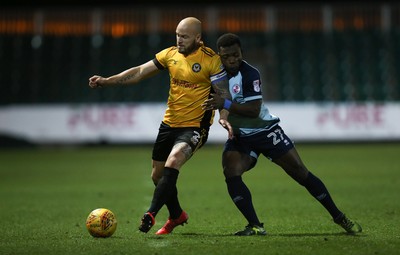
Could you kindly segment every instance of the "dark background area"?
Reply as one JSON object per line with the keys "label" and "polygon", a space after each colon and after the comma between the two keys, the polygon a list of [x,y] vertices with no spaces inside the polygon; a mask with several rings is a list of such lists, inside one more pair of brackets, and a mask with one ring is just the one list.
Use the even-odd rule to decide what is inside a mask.
{"label": "dark background area", "polygon": [[0,105],[22,104],[75,103],[139,102],[165,102],[168,94],[168,76],[166,72],[143,82],[142,86],[134,86],[127,88],[106,89],[94,91],[88,88],[87,79],[94,74],[108,76],[152,59],[158,51],[175,44],[175,28],[180,19],[191,15],[201,19],[204,25],[203,36],[206,45],[214,49],[217,37],[224,32],[233,32],[242,36],[245,58],[261,70],[265,100],[280,102],[375,102],[398,101],[400,97],[400,4],[369,2],[308,2],[278,1],[240,3],[235,1],[223,6],[220,2],[204,1],[200,2],[152,2],[136,1],[130,4],[124,4],[119,1],[41,1],[32,2],[15,1],[2,2],[6,7],[0,9],[0,56],[2,60],[0,65]]}

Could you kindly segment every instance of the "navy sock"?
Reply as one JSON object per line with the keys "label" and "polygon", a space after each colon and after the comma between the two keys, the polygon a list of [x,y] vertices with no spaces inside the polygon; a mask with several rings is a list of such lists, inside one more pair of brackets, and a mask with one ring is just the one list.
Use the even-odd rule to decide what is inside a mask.
{"label": "navy sock", "polygon": [[334,219],[343,213],[336,207],[336,206],[323,182],[317,177],[315,176],[310,172],[309,172],[307,177],[303,183],[299,183],[302,185],[308,190],[310,194],[320,202],[327,210]]}
{"label": "navy sock", "polygon": [[151,204],[151,205],[148,211],[152,213],[154,217],[159,211],[165,203],[166,205],[167,201],[169,201],[174,194],[174,190],[176,190],[176,184],[179,172],[177,169],[176,169],[165,167],[164,170],[162,178],[161,178],[156,187],[154,192],[153,197]]}
{"label": "navy sock", "polygon": [[249,224],[253,224],[260,225],[260,222],[255,211],[252,201],[251,193],[246,185],[243,181],[241,176],[236,176],[232,177],[226,178],[226,182],[229,194],[236,206],[247,220]]}

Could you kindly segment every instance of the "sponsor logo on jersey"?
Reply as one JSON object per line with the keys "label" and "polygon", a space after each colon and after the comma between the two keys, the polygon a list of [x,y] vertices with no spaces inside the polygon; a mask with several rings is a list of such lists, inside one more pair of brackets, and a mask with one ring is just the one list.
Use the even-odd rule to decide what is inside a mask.
{"label": "sponsor logo on jersey", "polygon": [[180,87],[187,88],[196,88],[200,85],[197,84],[194,84],[187,81],[174,78],[171,79],[171,84],[173,84]]}

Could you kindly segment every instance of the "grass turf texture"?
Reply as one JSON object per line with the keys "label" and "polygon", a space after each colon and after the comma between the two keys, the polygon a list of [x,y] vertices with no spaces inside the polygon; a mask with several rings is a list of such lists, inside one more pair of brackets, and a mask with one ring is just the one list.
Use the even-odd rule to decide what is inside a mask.
{"label": "grass turf texture", "polygon": [[[310,170],[324,181],[339,208],[363,226],[363,233],[354,236],[345,234],[341,228],[333,223],[329,215],[318,202],[311,197],[306,190],[291,179],[281,170],[263,157],[255,168],[243,177],[252,191],[255,208],[268,233],[268,236],[236,237],[233,233],[244,228],[246,221],[228,197],[221,168],[221,155],[222,145],[206,145],[184,166],[178,180],[178,187],[181,204],[189,214],[189,224],[178,228],[169,236],[156,236],[154,232],[163,225],[168,215],[164,206],[156,218],[156,224],[146,235],[137,230],[141,217],[150,204],[154,187],[150,179],[151,146],[24,149],[0,149],[1,236],[0,241],[0,254],[211,254],[355,254],[398,254],[400,246],[400,198],[400,144],[335,144],[321,145],[299,144],[297,149]],[[104,239],[91,237],[85,227],[85,221],[90,211],[100,207],[109,208],[114,212],[118,221],[118,228],[112,237]]]}

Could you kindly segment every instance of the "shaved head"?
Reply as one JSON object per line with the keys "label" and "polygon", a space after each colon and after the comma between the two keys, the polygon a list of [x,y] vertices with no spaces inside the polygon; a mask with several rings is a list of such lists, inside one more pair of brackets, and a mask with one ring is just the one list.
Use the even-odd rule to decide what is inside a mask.
{"label": "shaved head", "polygon": [[201,21],[194,17],[188,17],[182,20],[181,20],[177,27],[177,29],[184,29],[194,34],[201,34]]}
{"label": "shaved head", "polygon": [[202,43],[201,40],[202,26],[201,21],[194,17],[188,17],[181,20],[177,26],[176,31],[177,43],[178,51],[184,55],[188,55],[195,51],[199,48]]}

